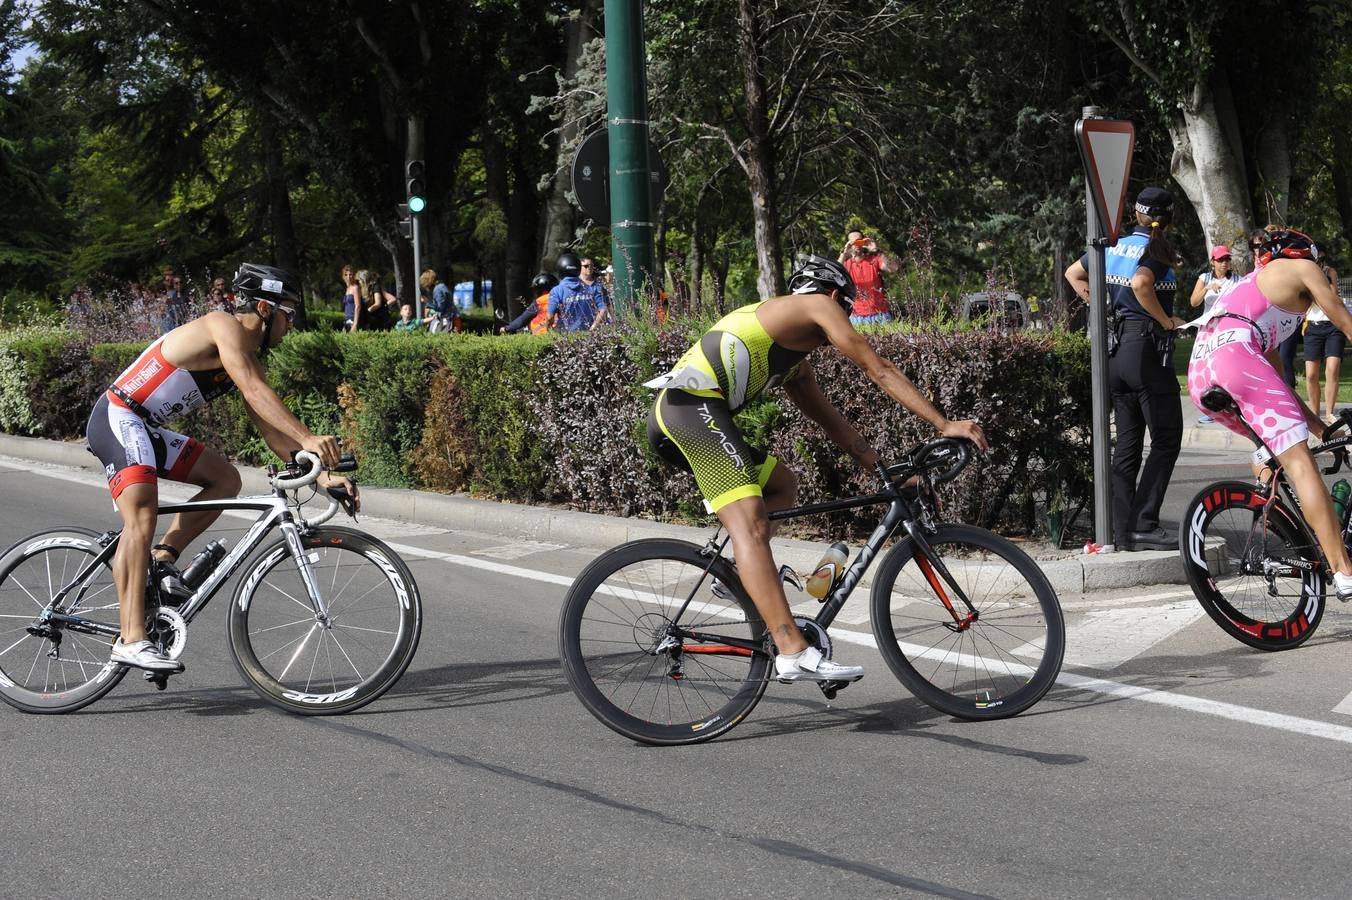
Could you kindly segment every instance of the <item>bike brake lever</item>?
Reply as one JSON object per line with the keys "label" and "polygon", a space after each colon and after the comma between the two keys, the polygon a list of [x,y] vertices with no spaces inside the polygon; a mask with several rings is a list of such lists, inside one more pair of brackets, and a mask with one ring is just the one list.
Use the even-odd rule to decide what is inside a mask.
{"label": "bike brake lever", "polygon": [[1334,461],[1332,465],[1321,470],[1324,474],[1329,475],[1336,474],[1348,461],[1348,450],[1344,447],[1334,451]]}
{"label": "bike brake lever", "polygon": [[345,487],[330,487],[326,489],[329,496],[339,503],[340,506],[349,517],[356,521],[356,500],[354,496],[347,491]]}

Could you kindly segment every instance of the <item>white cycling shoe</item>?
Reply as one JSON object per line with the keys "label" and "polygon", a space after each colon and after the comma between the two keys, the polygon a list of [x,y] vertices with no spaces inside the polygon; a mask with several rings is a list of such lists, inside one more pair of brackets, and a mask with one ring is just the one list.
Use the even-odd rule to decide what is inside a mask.
{"label": "white cycling shoe", "polygon": [[789,683],[797,681],[811,681],[815,682],[834,681],[850,682],[862,679],[865,670],[860,666],[843,666],[826,659],[816,647],[809,647],[795,654],[778,654],[775,658],[776,679],[782,683]]}
{"label": "white cycling shoe", "polygon": [[125,644],[120,637],[113,644],[110,657],[113,662],[152,671],[161,671],[173,673],[182,672],[185,667],[181,662],[170,658],[161,652],[149,639]]}
{"label": "white cycling shoe", "polygon": [[1352,600],[1352,575],[1345,575],[1335,571],[1333,574],[1334,585],[1338,599],[1342,602],[1346,603]]}

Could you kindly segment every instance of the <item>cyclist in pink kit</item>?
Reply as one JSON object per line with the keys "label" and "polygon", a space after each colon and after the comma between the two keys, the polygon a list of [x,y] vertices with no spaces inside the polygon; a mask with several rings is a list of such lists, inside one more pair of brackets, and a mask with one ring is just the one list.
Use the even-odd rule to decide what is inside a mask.
{"label": "cyclist in pink kit", "polygon": [[[1201,395],[1216,385],[1226,390],[1236,402],[1240,415],[1230,411],[1210,412],[1215,421],[1247,437],[1243,419],[1283,466],[1295,487],[1305,514],[1333,570],[1339,600],[1352,601],[1352,566],[1335,520],[1330,497],[1306,441],[1311,432],[1322,438],[1327,425],[1299,399],[1280,374],[1279,344],[1296,331],[1312,304],[1317,304],[1340,331],[1352,336],[1352,319],[1316,263],[1317,253],[1310,238],[1294,230],[1279,230],[1268,234],[1257,256],[1258,268],[1218,301],[1205,318],[1197,336],[1188,370],[1188,393],[1201,411]],[[1255,454],[1255,469],[1267,463],[1268,455],[1261,447]]]}

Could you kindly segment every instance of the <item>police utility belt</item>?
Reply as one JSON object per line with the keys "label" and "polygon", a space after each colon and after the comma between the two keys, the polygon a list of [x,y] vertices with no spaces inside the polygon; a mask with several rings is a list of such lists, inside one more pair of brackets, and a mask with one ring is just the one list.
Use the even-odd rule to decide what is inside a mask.
{"label": "police utility belt", "polygon": [[165,428],[166,424],[152,413],[128,393],[116,385],[111,385],[108,390],[131,410],[137,416],[154,428]]}
{"label": "police utility belt", "polygon": [[1137,333],[1149,336],[1160,358],[1160,366],[1171,367],[1171,360],[1176,334],[1172,331],[1167,331],[1152,319],[1127,318],[1113,309],[1107,333],[1108,353],[1110,357],[1115,355],[1119,348],[1124,334],[1128,332]]}

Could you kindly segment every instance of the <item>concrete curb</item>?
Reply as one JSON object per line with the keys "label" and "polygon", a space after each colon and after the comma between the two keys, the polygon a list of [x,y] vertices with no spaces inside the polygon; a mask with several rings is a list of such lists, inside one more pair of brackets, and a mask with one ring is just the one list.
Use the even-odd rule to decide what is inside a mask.
{"label": "concrete curb", "polygon": [[[404,489],[362,487],[364,513],[398,521],[414,521],[456,530],[514,535],[526,539],[605,549],[630,540],[657,537],[675,538],[703,544],[713,527],[692,527],[546,507],[531,506]],[[1186,582],[1179,554],[1173,551],[1147,551],[1044,560],[1038,563],[1059,595],[1073,595],[1088,591],[1112,590]],[[54,441],[0,434],[0,455],[50,464],[96,471],[97,461],[82,443]],[[775,558],[799,571],[811,570],[825,549],[820,543],[786,539],[774,539]],[[266,491],[266,476],[262,469],[241,467],[245,494]]]}

